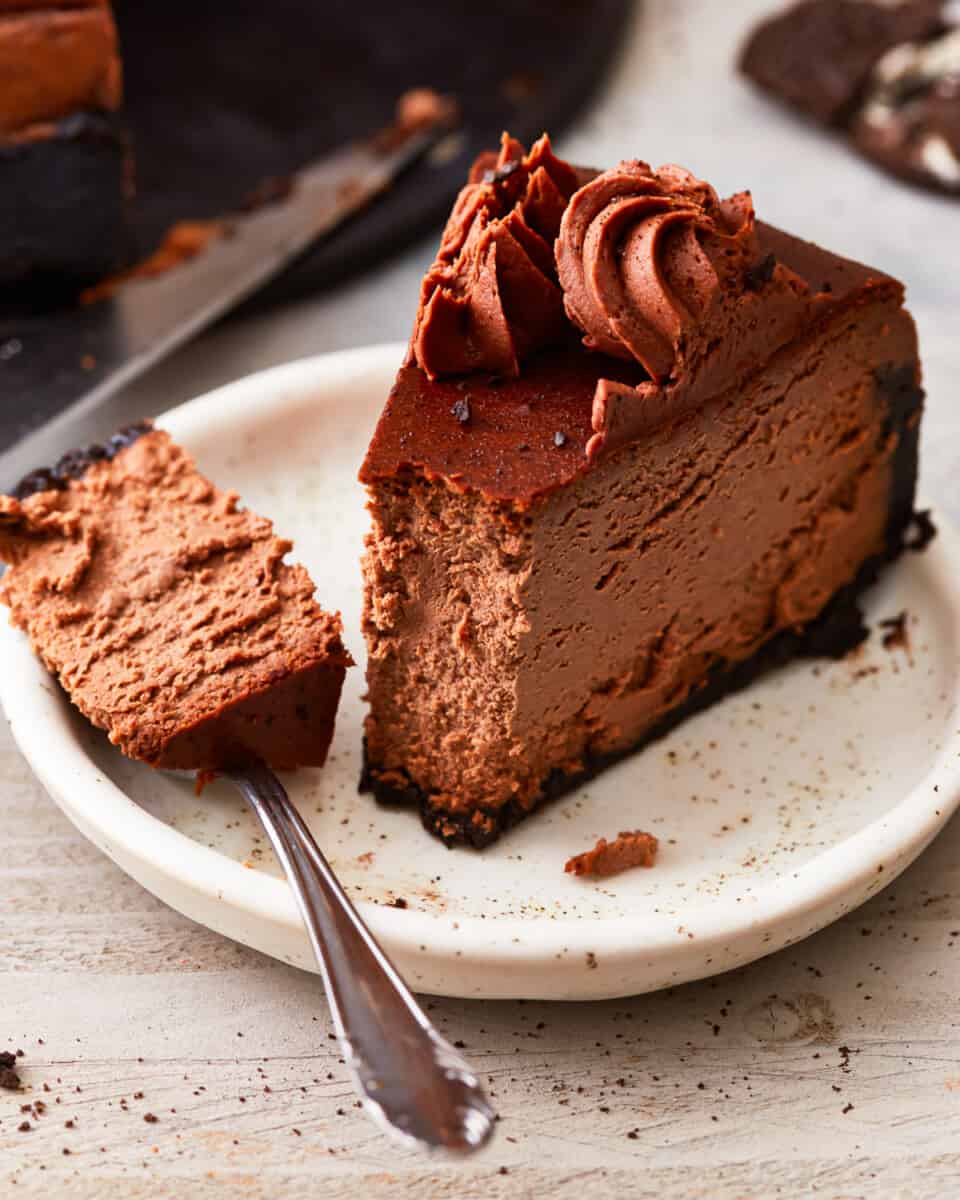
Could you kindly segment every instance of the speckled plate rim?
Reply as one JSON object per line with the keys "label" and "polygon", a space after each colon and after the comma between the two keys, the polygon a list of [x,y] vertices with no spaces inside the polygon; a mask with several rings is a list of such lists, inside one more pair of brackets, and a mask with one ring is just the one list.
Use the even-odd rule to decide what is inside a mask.
{"label": "speckled plate rim", "polygon": [[[960,535],[937,513],[938,535],[921,560],[931,586],[951,615],[954,659],[949,736],[924,778],[889,812],[803,864],[739,897],[698,898],[681,926],[676,915],[643,914],[635,919],[482,919],[425,911],[400,911],[361,900],[359,907],[371,928],[415,986],[444,995],[586,999],[629,994],[730,969],[801,939],[866,900],[887,884],[921,852],[960,805]],[[295,965],[309,967],[305,939],[292,895],[286,882],[248,868],[176,831],[139,806],[101,772],[86,752],[66,698],[33,655],[24,636],[4,623],[0,628],[0,698],[16,742],[45,789],[80,831],[121,867],[167,903],[197,921]],[[310,392],[342,397],[344,388],[375,375],[389,382],[403,347],[389,344],[294,361],[247,377],[169,411],[158,422],[185,443],[214,425],[256,415]],[[425,836],[416,823],[410,822],[411,840]],[[588,973],[581,970],[585,953],[594,960]]]}

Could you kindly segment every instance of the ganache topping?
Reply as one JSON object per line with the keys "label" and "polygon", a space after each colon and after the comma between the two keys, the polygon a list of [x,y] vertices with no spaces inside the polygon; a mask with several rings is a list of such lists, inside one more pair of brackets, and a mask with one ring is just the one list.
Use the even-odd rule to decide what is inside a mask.
{"label": "ganache topping", "polygon": [[721,201],[712,187],[678,166],[664,166],[655,171],[645,162],[632,160],[599,175],[575,193],[564,214],[555,250],[567,314],[583,331],[587,349],[640,362],[655,382],[662,383],[679,375],[701,340],[707,344],[721,329],[725,297],[742,292],[760,255],[750,194],[743,192]]}
{"label": "ganache topping", "polygon": [[472,167],[467,185],[461,190],[444,231],[437,257],[425,276],[409,356],[430,378],[486,370],[512,376],[519,374],[520,363],[532,353],[563,339],[569,332],[552,248],[570,197],[594,173],[578,170],[555,156],[545,134],[526,152],[521,144],[504,133],[499,153],[481,154]]}
{"label": "ganache topping", "polygon": [[646,377],[639,383],[623,383],[609,367],[596,384],[587,454],[590,459],[643,436],[651,428],[731,386],[803,328],[822,303],[805,280],[761,250],[750,192],[721,199],[710,185],[677,165],[654,168],[636,159],[602,172],[575,167],[555,157],[546,134],[528,151],[504,133],[500,151],[478,157],[448,221],[437,257],[423,281],[419,309],[407,361],[420,367],[430,379],[475,372],[518,375],[521,363],[537,351],[571,341],[579,331],[586,350],[641,366]]}

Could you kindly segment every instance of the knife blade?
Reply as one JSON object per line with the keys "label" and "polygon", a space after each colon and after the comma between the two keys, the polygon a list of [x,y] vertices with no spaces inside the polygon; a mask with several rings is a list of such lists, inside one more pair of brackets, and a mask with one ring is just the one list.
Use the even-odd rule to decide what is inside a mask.
{"label": "knife blade", "polygon": [[371,201],[451,128],[451,115],[447,113],[409,130],[400,125],[340,149],[294,174],[286,198],[224,219],[221,231],[195,256],[156,276],[127,279],[109,299],[76,307],[66,330],[53,345],[43,336],[46,327],[42,314],[0,318],[0,402],[14,441],[0,453],[0,491],[11,489],[26,472],[51,461],[70,446],[70,429],[85,426],[96,409],[136,377],[243,300],[344,219]]}

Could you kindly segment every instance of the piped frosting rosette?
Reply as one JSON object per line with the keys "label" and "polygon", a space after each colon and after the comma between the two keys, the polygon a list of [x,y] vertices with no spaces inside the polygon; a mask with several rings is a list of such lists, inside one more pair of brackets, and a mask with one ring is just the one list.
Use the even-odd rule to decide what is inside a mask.
{"label": "piped frosting rosette", "polygon": [[563,215],[555,252],[567,316],[582,330],[586,348],[615,358],[637,360],[651,379],[634,387],[601,378],[592,411],[595,435],[587,447],[591,456],[641,435],[645,430],[685,410],[693,400],[736,380],[761,339],[790,337],[808,313],[807,285],[785,267],[762,261],[750,193],[742,192],[721,201],[712,187],[677,165],[652,169],[647,163],[631,160],[596,176],[573,195]]}
{"label": "piped frosting rosette", "polygon": [[555,249],[566,312],[583,331],[586,347],[617,357],[637,359],[657,383],[669,379],[683,363],[684,351],[696,338],[720,298],[759,256],[750,195],[743,192],[721,203],[713,189],[680,167],[666,166],[655,172],[643,162],[624,162],[578,189],[565,211]]}
{"label": "piped frosting rosette", "polygon": [[425,276],[409,355],[430,378],[481,370],[517,376],[523,358],[563,338],[568,332],[552,248],[569,198],[591,173],[581,172],[556,157],[545,134],[526,152],[521,144],[504,133],[500,153],[481,156],[473,166],[468,184],[461,191],[445,228],[437,258]]}

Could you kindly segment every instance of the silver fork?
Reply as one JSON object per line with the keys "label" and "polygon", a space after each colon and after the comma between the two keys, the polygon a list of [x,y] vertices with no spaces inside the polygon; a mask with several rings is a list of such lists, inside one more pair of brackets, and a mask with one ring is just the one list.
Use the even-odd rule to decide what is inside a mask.
{"label": "silver fork", "polygon": [[463,1057],[435,1029],[354,908],[279,780],[267,766],[259,764],[227,773],[259,817],[293,890],[316,957],[344,1058],[366,1110],[383,1130],[408,1144],[462,1154],[478,1151],[491,1137],[496,1118],[477,1077]]}

